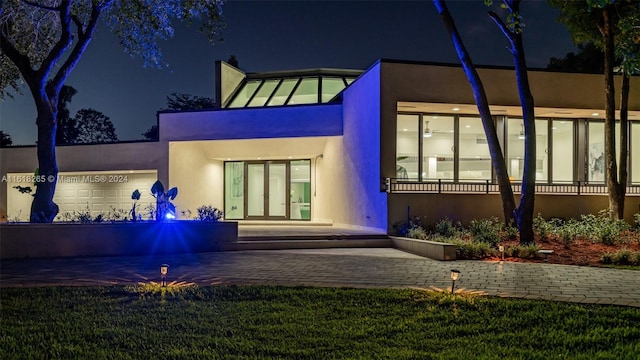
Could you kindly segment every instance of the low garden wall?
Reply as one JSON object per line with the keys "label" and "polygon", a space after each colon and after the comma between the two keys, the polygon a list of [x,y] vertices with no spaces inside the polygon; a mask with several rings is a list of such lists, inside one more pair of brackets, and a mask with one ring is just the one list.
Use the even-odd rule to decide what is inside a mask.
{"label": "low garden wall", "polygon": [[423,240],[401,237],[390,236],[391,239],[395,248],[431,259],[445,261],[452,260],[456,260],[456,245],[452,244]]}
{"label": "low garden wall", "polygon": [[0,224],[0,259],[21,258],[41,258],[87,256],[114,256],[209,252],[223,250],[226,244],[238,242],[238,222],[171,221],[170,222],[145,222],[83,224],[77,223],[31,224]]}

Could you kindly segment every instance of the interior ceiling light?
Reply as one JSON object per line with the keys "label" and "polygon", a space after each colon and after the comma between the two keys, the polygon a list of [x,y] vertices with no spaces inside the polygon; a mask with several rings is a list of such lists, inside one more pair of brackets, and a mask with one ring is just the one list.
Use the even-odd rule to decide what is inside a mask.
{"label": "interior ceiling light", "polygon": [[424,132],[423,137],[428,138],[432,136],[432,132],[429,128],[429,121],[425,121]]}

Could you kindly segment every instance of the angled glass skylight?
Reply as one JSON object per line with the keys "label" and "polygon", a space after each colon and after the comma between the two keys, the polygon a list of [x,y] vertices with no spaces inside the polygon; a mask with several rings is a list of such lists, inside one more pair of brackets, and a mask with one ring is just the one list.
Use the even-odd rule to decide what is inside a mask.
{"label": "angled glass skylight", "polygon": [[304,70],[297,72],[265,73],[249,74],[244,82],[240,84],[225,107],[230,108],[256,107],[327,103],[331,101],[353,81],[362,71],[331,69],[318,69],[316,70]]}

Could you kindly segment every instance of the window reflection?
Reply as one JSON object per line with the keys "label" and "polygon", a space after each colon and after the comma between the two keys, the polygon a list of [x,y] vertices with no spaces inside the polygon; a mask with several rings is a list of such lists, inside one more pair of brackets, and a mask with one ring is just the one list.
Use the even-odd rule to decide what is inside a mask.
{"label": "window reflection", "polygon": [[440,179],[454,180],[454,118],[451,116],[423,115],[423,130],[422,139],[423,143],[422,166],[422,179],[428,181],[432,181]]}
{"label": "window reflection", "polygon": [[396,178],[403,180],[413,180],[415,181],[419,179],[418,148],[419,150],[419,115],[412,115],[398,114],[397,119],[396,150]]}
{"label": "window reflection", "polygon": [[488,145],[482,124],[481,119],[477,117],[460,117],[459,122],[459,130],[460,134],[459,141],[460,154],[459,163],[459,180],[490,180],[492,171],[490,154]]}
{"label": "window reflection", "polygon": [[552,125],[552,131],[553,137],[552,148],[553,158],[552,165],[553,182],[564,182],[569,183],[574,181],[574,126],[572,120],[564,120],[553,120]]}
{"label": "window reflection", "polygon": [[[509,118],[507,124],[507,170],[511,179],[515,181],[521,181],[523,177],[524,167],[524,132],[523,119],[519,118]],[[546,181],[548,178],[548,120],[542,119],[540,120],[535,120],[536,140],[536,164],[535,175],[536,181]]]}

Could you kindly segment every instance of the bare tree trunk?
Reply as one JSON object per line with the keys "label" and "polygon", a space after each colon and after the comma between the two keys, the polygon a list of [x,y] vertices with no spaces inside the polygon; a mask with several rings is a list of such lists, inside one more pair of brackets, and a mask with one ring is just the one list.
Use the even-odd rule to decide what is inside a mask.
{"label": "bare tree trunk", "polygon": [[627,163],[628,165],[628,129],[628,106],[630,87],[630,76],[627,74],[623,74],[621,93],[620,120],[620,140],[619,167],[619,179],[617,196],[618,208],[617,216],[619,220],[624,218],[624,213],[626,189],[628,174]]}
{"label": "bare tree trunk", "polygon": [[55,145],[56,127],[55,112],[49,104],[41,105],[48,102],[42,99],[38,107],[38,115],[37,119],[38,137],[37,155],[38,159],[38,174],[36,192],[31,207],[30,222],[35,223],[49,223],[53,221],[59,210],[58,206],[53,202],[53,198],[57,182],[58,170],[56,159]]}
{"label": "bare tree trunk", "polygon": [[609,198],[609,215],[613,220],[625,209],[620,209],[619,199],[620,199],[616,159],[615,148],[615,97],[614,76],[613,69],[615,64],[613,24],[612,19],[613,15],[611,6],[606,6],[603,10],[603,34],[605,42],[604,51],[604,70],[605,92],[605,150],[606,172],[606,179]]}
{"label": "bare tree trunk", "polygon": [[[527,71],[527,68],[521,34],[515,34],[513,41],[513,52],[517,81],[523,113],[524,130],[525,134],[524,145],[524,165],[521,195],[519,206],[515,209],[515,216],[520,236],[520,243],[525,244],[534,244],[533,222],[535,199],[536,163],[536,137],[535,122],[534,99],[530,89]],[[519,2],[515,2],[516,7]]]}
{"label": "bare tree trunk", "polygon": [[505,225],[510,225],[514,219],[515,202],[511,186],[503,153],[499,143],[495,126],[489,107],[488,100],[482,82],[468,53],[451,15],[445,2],[441,0],[433,0],[435,6],[450,36],[461,63],[466,76],[472,88],[476,104],[482,121],[485,134],[487,139],[493,167],[498,183],[502,202]]}

